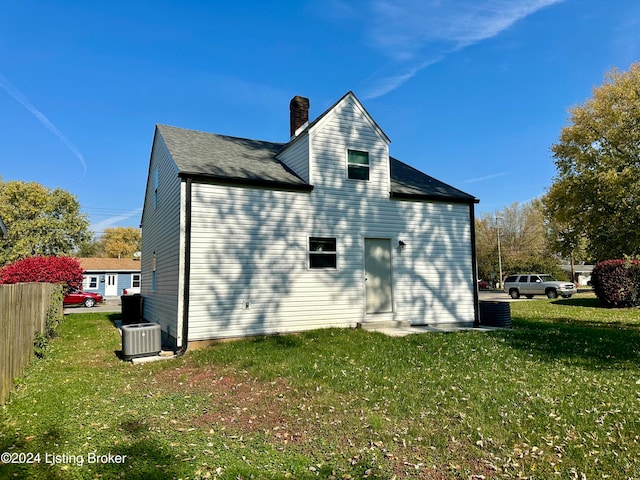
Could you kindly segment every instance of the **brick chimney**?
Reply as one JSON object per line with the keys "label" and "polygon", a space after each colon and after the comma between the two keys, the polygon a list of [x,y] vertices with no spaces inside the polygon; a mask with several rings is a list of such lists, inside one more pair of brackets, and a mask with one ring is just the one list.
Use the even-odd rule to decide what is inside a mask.
{"label": "brick chimney", "polygon": [[293,137],[296,131],[309,120],[309,99],[301,96],[294,96],[290,103],[290,136]]}

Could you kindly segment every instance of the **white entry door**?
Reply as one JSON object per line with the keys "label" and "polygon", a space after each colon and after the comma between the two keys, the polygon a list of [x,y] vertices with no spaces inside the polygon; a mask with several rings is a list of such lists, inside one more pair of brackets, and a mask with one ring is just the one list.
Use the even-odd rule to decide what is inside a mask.
{"label": "white entry door", "polygon": [[391,244],[390,239],[365,238],[365,278],[366,314],[387,313],[392,312],[393,308],[391,258]]}
{"label": "white entry door", "polygon": [[118,274],[105,274],[105,296],[118,296],[117,285],[117,280]]}

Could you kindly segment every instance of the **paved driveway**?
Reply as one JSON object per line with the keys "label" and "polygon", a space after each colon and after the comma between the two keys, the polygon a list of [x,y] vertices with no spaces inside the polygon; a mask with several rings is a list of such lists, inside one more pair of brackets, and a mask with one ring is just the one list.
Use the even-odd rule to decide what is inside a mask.
{"label": "paved driveway", "polygon": [[488,290],[479,290],[479,300],[484,301],[520,301],[527,298],[523,297],[521,299],[517,300],[512,299],[509,295],[505,293],[500,291]]}
{"label": "paved driveway", "polygon": [[70,306],[64,307],[64,314],[83,313],[111,312],[121,312],[121,304],[120,297],[116,299],[108,299],[104,302],[93,307],[89,308],[82,306]]}

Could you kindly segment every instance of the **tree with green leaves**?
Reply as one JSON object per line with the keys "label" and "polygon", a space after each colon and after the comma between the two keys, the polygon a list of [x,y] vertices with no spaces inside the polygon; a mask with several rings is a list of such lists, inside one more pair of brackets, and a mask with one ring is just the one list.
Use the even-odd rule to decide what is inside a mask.
{"label": "tree with green leaves", "polygon": [[494,213],[487,213],[476,220],[476,253],[479,278],[489,281],[494,285],[498,282],[499,276],[498,239],[499,234],[501,247],[500,256],[502,266],[503,276],[513,273],[546,273],[554,275],[561,275],[557,258],[553,257],[550,253],[541,200],[536,199],[523,204],[516,202]]}
{"label": "tree with green leaves", "polygon": [[75,196],[64,190],[57,188],[52,190],[35,182],[12,181],[4,182],[0,178],[0,216],[6,226],[7,234],[0,237],[0,265],[5,265],[17,260],[33,256],[57,256],[73,254],[80,243],[87,241],[90,237],[89,222],[85,214],[81,213],[79,203]]}
{"label": "tree with green leaves", "polygon": [[491,214],[485,214],[475,220],[476,248],[476,256],[478,272],[478,278],[489,282],[493,287],[498,282],[499,272],[497,244],[497,232],[495,215]]}
{"label": "tree with green leaves", "polygon": [[573,255],[586,245],[586,250],[595,260],[602,260],[640,254],[640,63],[634,63],[626,73],[614,69],[606,75],[604,83],[593,90],[593,96],[584,103],[570,109],[570,123],[562,129],[558,142],[551,147],[555,161],[557,174],[544,199],[545,214],[556,237],[554,242],[557,250],[567,256]]}
{"label": "tree with green leaves", "polygon": [[132,227],[117,227],[113,228],[106,228],[101,237],[96,243],[96,255],[105,257],[116,258],[132,258],[136,252],[141,252],[141,229]]}

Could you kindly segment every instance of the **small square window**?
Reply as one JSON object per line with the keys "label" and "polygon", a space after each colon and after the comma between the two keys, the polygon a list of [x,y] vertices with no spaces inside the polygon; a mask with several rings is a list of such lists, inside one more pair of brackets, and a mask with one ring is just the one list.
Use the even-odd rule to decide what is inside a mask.
{"label": "small square window", "polygon": [[313,269],[335,269],[337,266],[337,259],[336,238],[318,237],[309,237],[309,267]]}
{"label": "small square window", "polygon": [[355,180],[369,180],[369,156],[368,152],[352,150],[348,150],[348,178]]}
{"label": "small square window", "polygon": [[139,288],[141,284],[141,274],[132,274],[132,287],[135,288]]}

